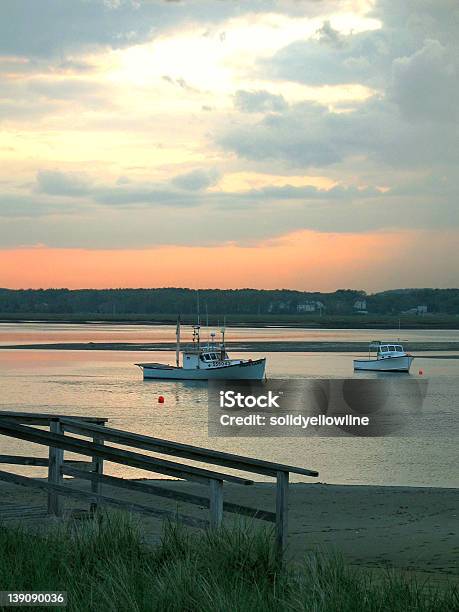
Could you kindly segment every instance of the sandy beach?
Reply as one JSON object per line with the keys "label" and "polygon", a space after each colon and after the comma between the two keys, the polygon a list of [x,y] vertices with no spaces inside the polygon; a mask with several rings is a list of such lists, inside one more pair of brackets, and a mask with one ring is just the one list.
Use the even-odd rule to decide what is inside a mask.
{"label": "sandy beach", "polygon": [[[409,571],[440,582],[458,579],[459,541],[458,533],[459,493],[458,489],[314,484],[299,483],[290,485],[288,557],[299,562],[309,551],[337,552],[343,555],[347,563],[355,567],[378,569],[392,568]],[[22,524],[29,528],[52,523],[57,519],[45,518],[46,496],[43,492],[0,482],[0,519],[9,524]],[[274,486],[269,483],[257,483],[249,488],[225,483],[225,500],[268,510],[274,510]],[[102,494],[166,509],[179,510],[190,515],[205,519],[209,516],[207,509],[154,496],[124,491],[104,485]],[[147,541],[158,541],[162,531],[162,521],[143,515],[135,515],[140,518]],[[200,495],[207,496],[205,488],[194,483],[162,480],[155,484]],[[69,480],[67,485],[87,490],[88,482]],[[67,509],[84,508],[84,502],[65,501]],[[236,515],[225,513],[225,524],[230,525],[232,521],[239,520]],[[22,508],[23,519],[15,519],[15,508]],[[260,525],[268,525],[260,521],[255,522]]]}

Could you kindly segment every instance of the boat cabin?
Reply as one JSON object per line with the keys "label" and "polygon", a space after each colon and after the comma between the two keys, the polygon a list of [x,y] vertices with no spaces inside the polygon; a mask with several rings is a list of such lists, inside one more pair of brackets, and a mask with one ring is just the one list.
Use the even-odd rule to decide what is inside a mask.
{"label": "boat cabin", "polygon": [[382,359],[390,357],[397,357],[406,355],[402,345],[394,342],[378,342],[374,343],[371,343],[370,348],[376,349],[377,357],[378,359]]}
{"label": "boat cabin", "polygon": [[228,359],[228,357],[227,353],[222,350],[223,351],[213,352],[202,352],[200,356],[200,360],[206,363],[217,361],[220,362],[220,361],[224,361]]}
{"label": "boat cabin", "polygon": [[403,353],[403,347],[400,345],[380,345],[379,350],[380,353]]}
{"label": "boat cabin", "polygon": [[224,349],[219,349],[216,347],[212,349],[195,350],[183,351],[183,367],[187,369],[201,368],[202,369],[216,367],[225,365],[230,361],[228,355]]}

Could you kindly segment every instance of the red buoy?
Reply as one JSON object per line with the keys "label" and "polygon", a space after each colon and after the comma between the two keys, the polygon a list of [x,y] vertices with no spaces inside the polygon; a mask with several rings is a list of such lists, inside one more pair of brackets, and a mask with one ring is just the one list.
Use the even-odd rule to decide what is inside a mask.
{"label": "red buoy", "polygon": [[160,395],[158,398],[158,403],[159,403],[163,404],[165,401],[165,400],[164,396]]}

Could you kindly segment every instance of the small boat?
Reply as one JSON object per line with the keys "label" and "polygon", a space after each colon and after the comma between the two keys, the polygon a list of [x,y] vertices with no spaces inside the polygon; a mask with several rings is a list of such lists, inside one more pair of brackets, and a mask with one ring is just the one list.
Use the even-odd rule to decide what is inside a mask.
{"label": "small boat", "polygon": [[[230,359],[225,346],[225,329],[221,329],[222,341],[219,345],[215,340],[215,333],[211,333],[209,342],[205,345],[201,345],[200,338],[200,325],[193,325],[193,341],[190,347],[180,351],[180,319],[177,323],[176,337],[177,335],[176,366],[157,363],[141,363],[135,364],[143,370],[143,379],[195,380],[212,380],[216,379],[227,380],[263,380],[265,376],[266,359]],[[180,352],[182,356],[182,365],[180,365]]]}
{"label": "small boat", "polygon": [[[354,370],[376,371],[387,372],[409,372],[414,357],[408,353],[404,351],[403,347],[399,342],[383,341],[375,341],[370,343],[369,348],[369,354],[368,359],[358,359],[354,360]],[[373,351],[375,356],[370,356]]]}

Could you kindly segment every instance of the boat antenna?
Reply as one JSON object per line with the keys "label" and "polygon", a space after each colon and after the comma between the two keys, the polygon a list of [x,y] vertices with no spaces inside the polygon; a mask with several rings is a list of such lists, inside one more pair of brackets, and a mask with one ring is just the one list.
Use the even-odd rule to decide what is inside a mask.
{"label": "boat antenna", "polygon": [[226,316],[224,316],[223,323],[223,327],[221,328],[222,342],[222,346],[224,350],[225,348],[225,334],[226,320]]}
{"label": "boat antenna", "polygon": [[220,331],[221,331],[222,340],[221,347],[221,360],[224,361],[226,357],[225,338],[225,323],[226,319],[224,316],[224,320],[223,325]]}
{"label": "boat antenna", "polygon": [[181,321],[180,314],[179,314],[177,319],[176,334],[176,366],[179,367],[180,346],[180,330],[181,332],[180,325]]}
{"label": "boat antenna", "polygon": [[199,290],[196,290],[197,306],[197,325],[193,326],[194,332],[194,339],[196,339],[197,346],[198,352],[200,349],[200,309],[199,294]]}
{"label": "boat antenna", "polygon": [[208,345],[210,341],[209,321],[207,301],[205,304],[206,320],[206,325],[208,340]]}

